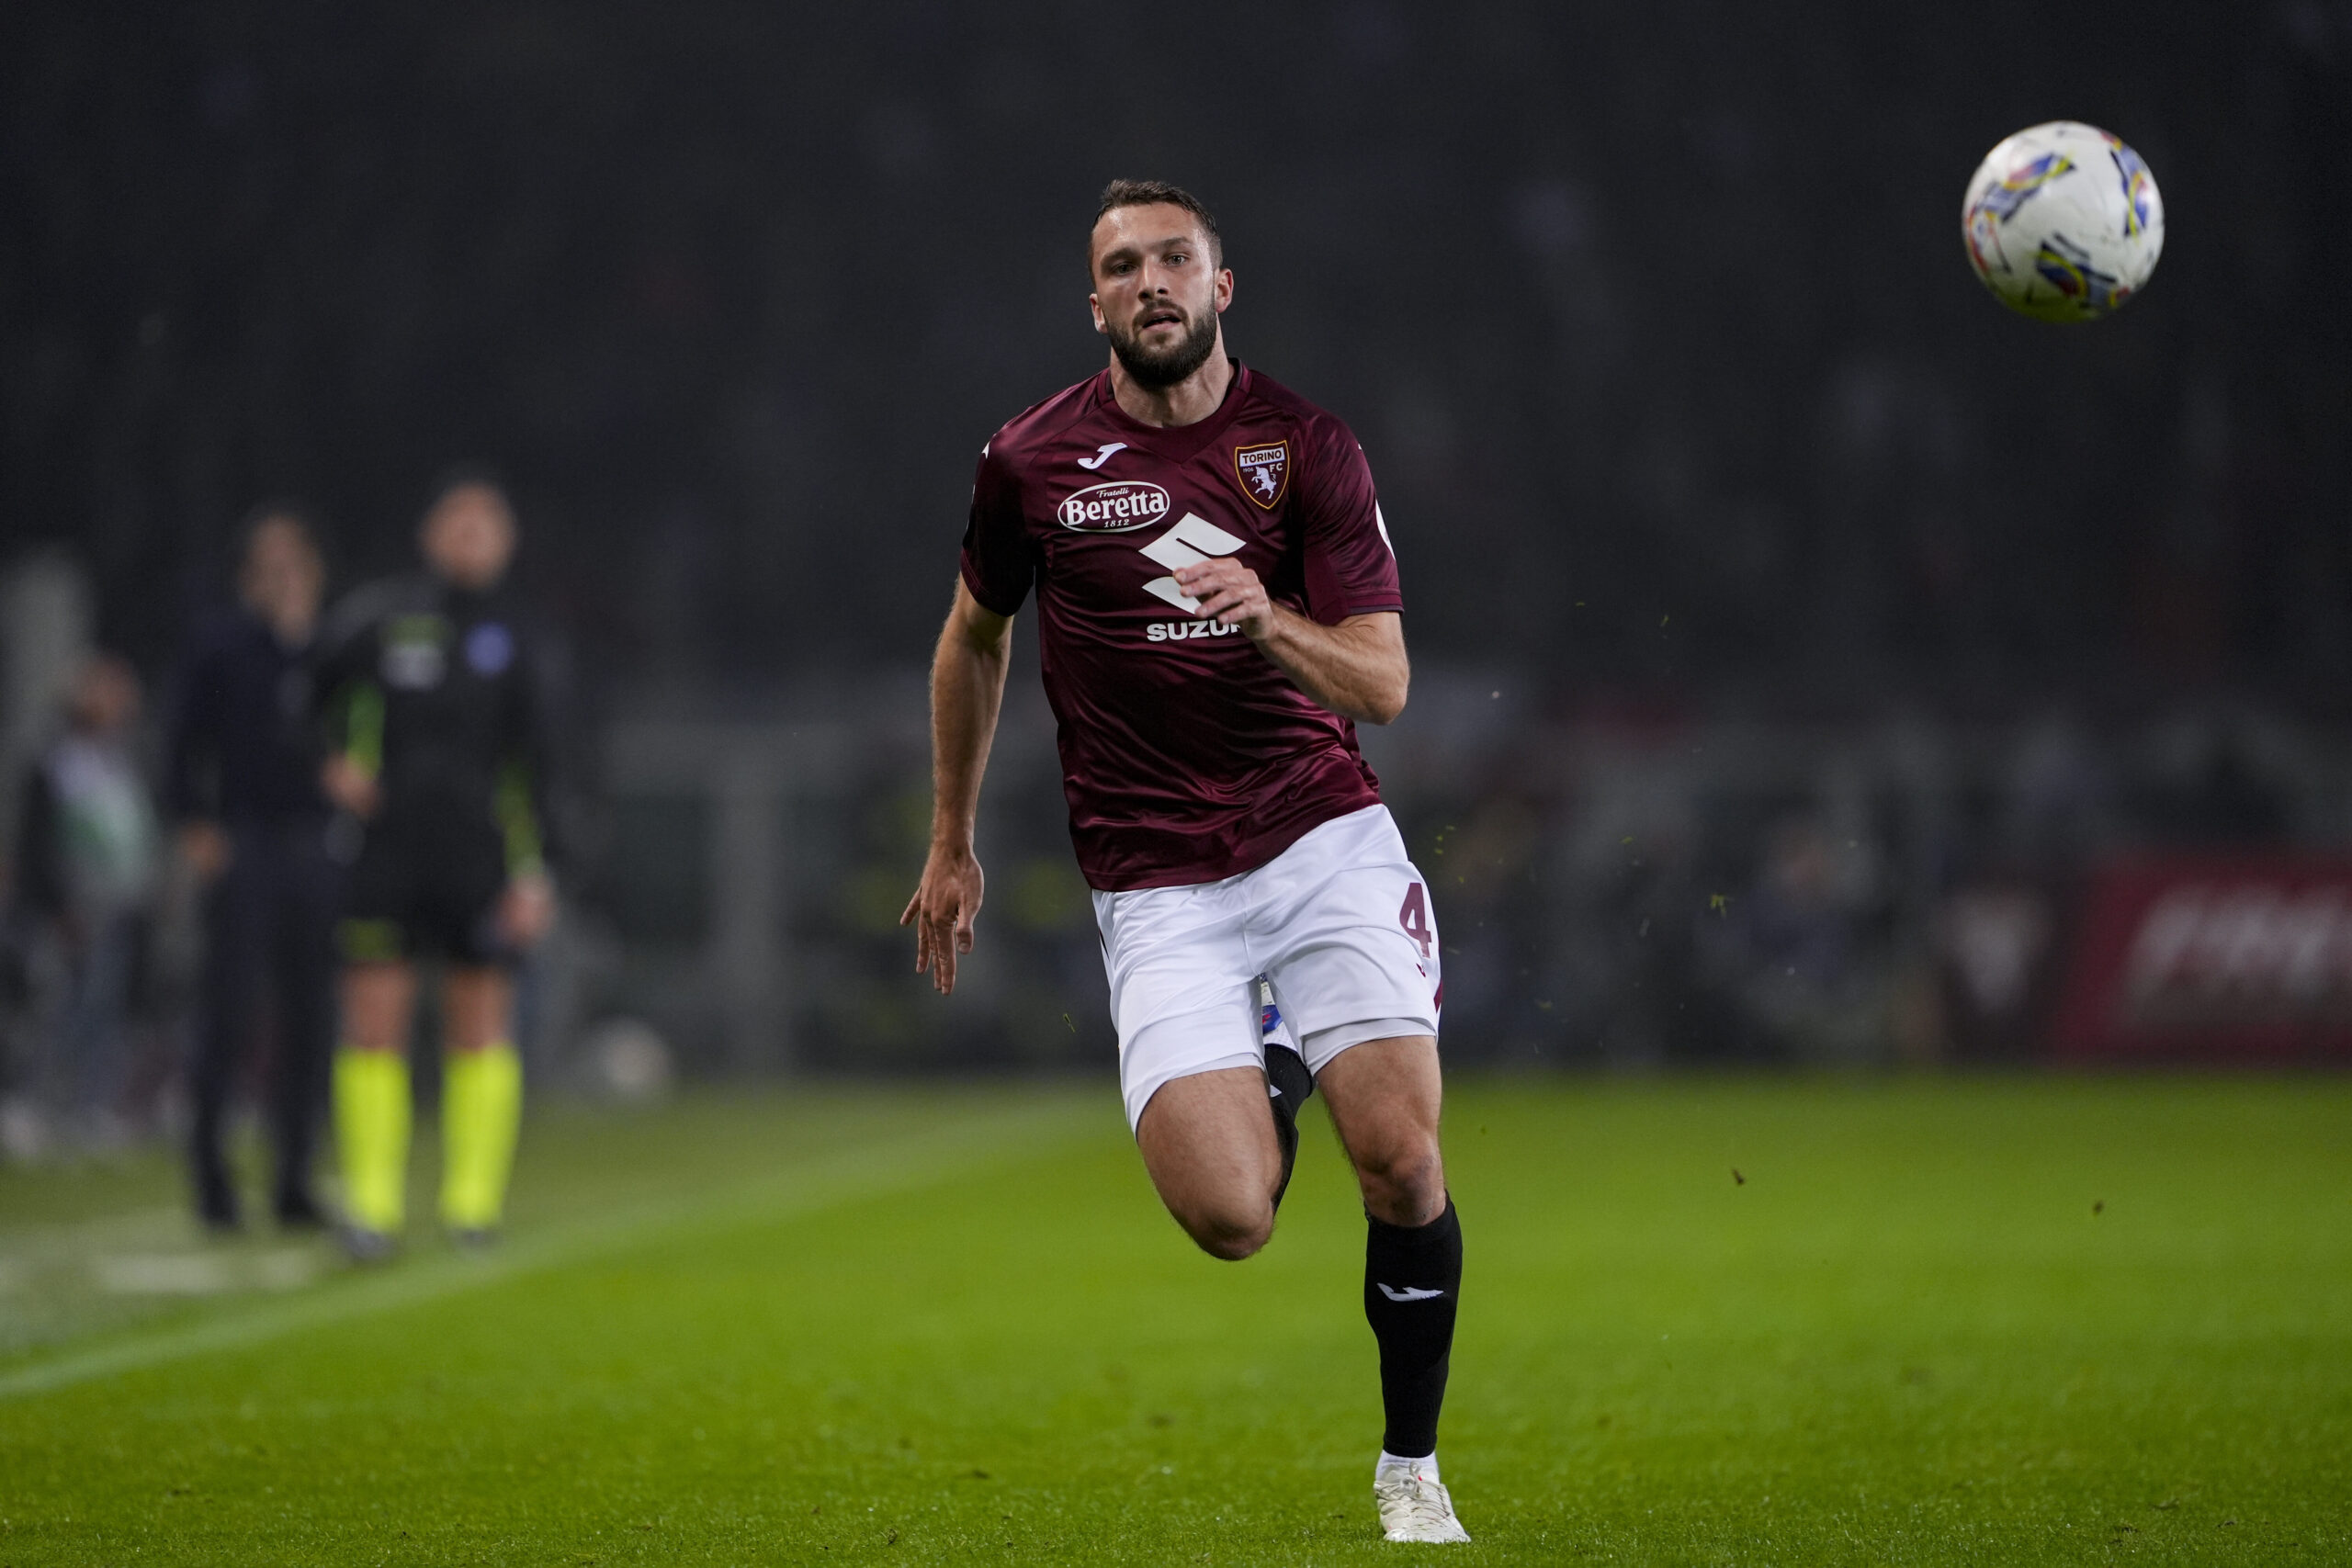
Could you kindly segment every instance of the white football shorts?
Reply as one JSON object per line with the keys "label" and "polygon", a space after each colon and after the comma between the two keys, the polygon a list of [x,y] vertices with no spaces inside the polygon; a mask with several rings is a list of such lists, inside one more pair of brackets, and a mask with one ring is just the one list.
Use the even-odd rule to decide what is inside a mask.
{"label": "white football shorts", "polygon": [[1092,894],[1118,1037],[1123,1096],[1132,1130],[1157,1089],[1170,1080],[1222,1068],[1261,1066],[1264,1040],[1277,1037],[1298,1051],[1314,1073],[1350,1046],[1373,1039],[1436,1034],[1442,989],[1438,933],[1426,880],[1411,863],[1388,809],[1377,804],[1316,827],[1265,866],[1207,884]]}

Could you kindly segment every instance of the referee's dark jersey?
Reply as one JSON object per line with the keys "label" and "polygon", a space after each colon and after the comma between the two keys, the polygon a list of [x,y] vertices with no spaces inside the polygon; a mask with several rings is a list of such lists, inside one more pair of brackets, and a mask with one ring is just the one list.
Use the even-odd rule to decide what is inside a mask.
{"label": "referee's dark jersey", "polygon": [[379,807],[367,826],[338,936],[347,961],[409,958],[429,950],[471,964],[506,961],[494,930],[497,899],[510,877],[549,866],[557,852],[549,803],[551,752],[537,670],[524,628],[503,593],[469,592],[424,571],[378,582],[355,592],[331,613],[320,637],[316,683],[330,745],[376,777]]}

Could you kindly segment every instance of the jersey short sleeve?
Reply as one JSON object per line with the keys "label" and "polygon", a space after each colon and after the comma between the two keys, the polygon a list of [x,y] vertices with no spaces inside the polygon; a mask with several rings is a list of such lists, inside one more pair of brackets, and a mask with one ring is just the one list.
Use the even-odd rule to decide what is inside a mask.
{"label": "jersey short sleeve", "polygon": [[1333,626],[1352,615],[1403,610],[1399,578],[1364,453],[1344,424],[1327,417],[1307,436],[1306,486],[1300,498],[1304,572],[1309,614],[1318,623]]}
{"label": "jersey short sleeve", "polygon": [[993,444],[983,451],[976,472],[969,517],[963,541],[960,569],[964,581],[976,601],[996,615],[1011,616],[1019,610],[1032,588],[1035,571],[1035,555],[1020,506],[1018,483],[1009,466],[993,454]]}

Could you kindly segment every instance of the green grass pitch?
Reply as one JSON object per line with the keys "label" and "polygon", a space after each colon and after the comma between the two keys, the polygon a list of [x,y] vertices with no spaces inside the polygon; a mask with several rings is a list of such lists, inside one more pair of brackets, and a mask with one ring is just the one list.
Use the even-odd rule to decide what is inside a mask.
{"label": "green grass pitch", "polygon": [[[1198,1256],[1157,1208],[1107,1086],[920,1092],[835,1089],[701,1099],[635,1115],[555,1107],[528,1127],[507,1246],[480,1260],[420,1239],[397,1267],[356,1275],[272,1237],[207,1249],[187,1235],[165,1161],[95,1171],[0,1171],[0,1564],[1360,1563],[1429,1554],[1376,1540],[1368,1479],[1379,1431],[1372,1343],[1359,1311],[1362,1219],[1329,1135],[1311,1140],[1272,1247],[1241,1267]],[[1475,1545],[1447,1551],[1461,1562],[1665,1563],[2342,1562],[2352,1561],[2352,1084],[2324,1079],[1464,1081],[1446,1123],[1469,1263],[1442,1458]]]}

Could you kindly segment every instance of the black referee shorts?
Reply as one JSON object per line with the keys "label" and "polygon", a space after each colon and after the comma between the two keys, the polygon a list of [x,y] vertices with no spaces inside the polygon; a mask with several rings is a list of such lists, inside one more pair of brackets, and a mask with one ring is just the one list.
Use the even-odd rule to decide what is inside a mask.
{"label": "black referee shorts", "polygon": [[391,962],[436,955],[467,965],[511,965],[518,957],[499,936],[496,912],[508,878],[503,839],[493,825],[413,819],[371,823],[352,872],[337,935],[340,953],[345,963]]}

